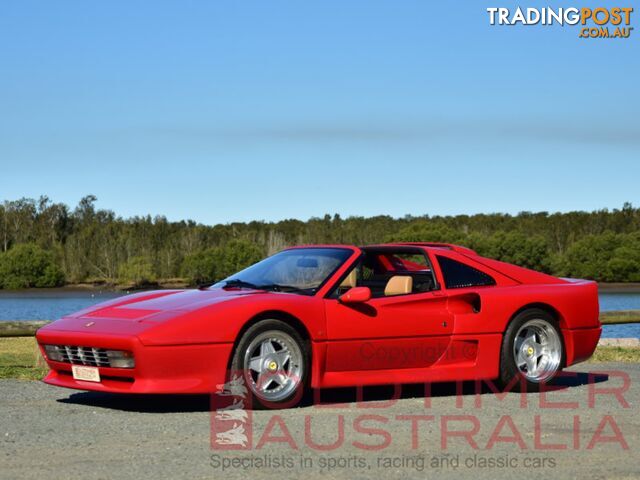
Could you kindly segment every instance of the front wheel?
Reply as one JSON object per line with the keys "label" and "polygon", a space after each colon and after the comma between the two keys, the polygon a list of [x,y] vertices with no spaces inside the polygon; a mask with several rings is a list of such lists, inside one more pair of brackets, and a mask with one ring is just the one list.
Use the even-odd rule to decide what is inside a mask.
{"label": "front wheel", "polygon": [[548,383],[560,372],[564,362],[564,350],[561,334],[552,316],[544,310],[536,309],[530,309],[522,312],[515,317],[509,325],[504,335],[501,352],[500,379],[503,386],[515,387],[519,383],[514,380],[523,380],[529,392],[539,390],[540,385]]}
{"label": "front wheel", "polygon": [[281,408],[296,406],[302,398],[307,382],[310,365],[308,344],[293,327],[279,320],[263,320],[250,327],[240,339],[234,353],[231,365],[231,375],[238,375],[242,377],[251,396],[253,408]]}

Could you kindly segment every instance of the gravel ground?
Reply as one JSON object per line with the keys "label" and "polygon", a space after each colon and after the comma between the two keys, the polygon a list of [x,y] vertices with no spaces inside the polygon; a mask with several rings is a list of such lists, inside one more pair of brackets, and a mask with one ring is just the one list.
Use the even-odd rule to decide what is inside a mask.
{"label": "gravel ground", "polygon": [[[366,402],[356,404],[354,390],[346,389],[324,392],[323,397],[332,407],[311,406],[274,412],[252,412],[253,447],[244,451],[211,450],[211,419],[209,397],[153,396],[121,396],[65,390],[35,382],[8,380],[0,381],[0,478],[78,478],[89,479],[134,478],[285,478],[303,476],[310,478],[367,478],[384,476],[388,478],[515,478],[534,475],[549,478],[640,478],[640,466],[636,452],[640,444],[640,419],[637,414],[640,395],[640,364],[583,364],[571,368],[578,376],[561,380],[562,389],[548,394],[509,394],[501,400],[489,391],[475,396],[473,384],[465,384],[459,396],[454,384],[433,385],[431,405],[425,405],[422,386],[403,387],[401,398],[389,405],[390,388],[365,389]],[[595,406],[589,407],[589,390],[621,387],[625,376],[631,381],[624,396],[628,409],[613,395],[595,395]],[[443,449],[443,422],[449,430],[479,429],[471,438],[449,437]],[[309,422],[311,441],[326,445],[342,438],[340,447],[321,450],[305,443],[305,422]],[[412,421],[397,417],[410,415],[432,415],[432,420],[416,420],[416,437],[412,437]],[[587,385],[587,372],[618,372],[595,375],[595,385]],[[596,444],[589,445],[602,421],[605,425]],[[548,402],[578,402],[564,407],[543,403]],[[564,445],[565,449],[547,449],[550,444]],[[344,435],[339,435],[341,418],[344,422]],[[574,436],[576,416],[581,426]],[[292,439],[287,443],[283,425]],[[542,423],[536,435],[536,418]],[[616,440],[614,427],[621,429]]]}

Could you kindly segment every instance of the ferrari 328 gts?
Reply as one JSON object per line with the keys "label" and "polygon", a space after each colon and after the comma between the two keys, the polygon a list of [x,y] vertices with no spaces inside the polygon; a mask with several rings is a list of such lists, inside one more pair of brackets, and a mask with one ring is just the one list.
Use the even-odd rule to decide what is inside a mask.
{"label": "ferrari 328 gts", "polygon": [[255,406],[294,406],[306,389],[314,388],[474,380],[492,380],[507,385],[519,383],[533,390],[553,379],[565,367],[589,358],[595,350],[601,331],[596,283],[590,281],[563,279],[480,256],[468,248],[447,244],[423,243],[398,243],[370,246],[322,245],[289,248],[265,259],[207,288],[153,291],[134,294],[103,303],[55,321],[37,331],[37,341],[50,368],[45,383],[74,389],[129,393],[213,393],[229,379],[230,372],[240,372]]}

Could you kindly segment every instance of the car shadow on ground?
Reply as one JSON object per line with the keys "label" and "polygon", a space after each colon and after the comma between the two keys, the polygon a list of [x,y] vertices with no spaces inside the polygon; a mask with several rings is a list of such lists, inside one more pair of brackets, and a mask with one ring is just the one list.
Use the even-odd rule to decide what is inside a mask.
{"label": "car shadow on ground", "polygon": [[[422,398],[426,399],[433,398],[482,395],[498,394],[501,390],[492,382],[482,382],[466,381],[464,382],[447,382],[420,384],[405,384],[400,387],[388,386],[378,386],[359,388],[350,388],[328,389],[318,392],[314,392],[314,398],[308,400],[308,405],[320,402],[327,405],[345,403],[387,401],[395,399]],[[568,372],[563,374],[546,387],[547,391],[562,390],[608,381],[608,374],[597,374],[582,372]],[[521,391],[518,384],[510,390],[510,395],[518,395]]]}
{"label": "car shadow on ground", "polygon": [[[301,408],[311,407],[315,404],[331,405],[350,404],[357,402],[369,403],[393,400],[417,398],[433,398],[481,395],[495,394],[497,390],[490,384],[483,382],[445,382],[429,384],[407,384],[400,386],[377,386],[358,388],[353,387],[325,389],[321,391],[316,390],[309,394],[301,403]],[[149,413],[173,413],[206,412],[211,410],[211,395],[205,395],[115,394],[100,392],[79,392],[57,401],[61,403],[87,406],[132,412]],[[546,389],[551,390],[562,390],[608,381],[608,374],[598,374],[583,372],[567,372],[553,381]],[[516,385],[510,395],[517,395],[521,392]]]}

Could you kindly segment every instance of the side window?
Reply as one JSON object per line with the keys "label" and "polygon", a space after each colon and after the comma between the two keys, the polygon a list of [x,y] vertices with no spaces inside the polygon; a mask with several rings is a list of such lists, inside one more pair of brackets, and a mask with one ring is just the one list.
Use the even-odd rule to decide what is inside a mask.
{"label": "side window", "polygon": [[486,286],[495,285],[495,280],[489,275],[474,268],[457,261],[451,259],[447,257],[436,256],[441,269],[446,287],[447,289],[461,288],[475,286]]}
{"label": "side window", "polygon": [[369,287],[373,299],[392,295],[412,294],[427,292],[437,288],[429,261],[423,252],[385,249],[381,250],[375,249],[365,250],[364,256],[355,268],[350,272],[333,293],[334,298],[355,286]]}

